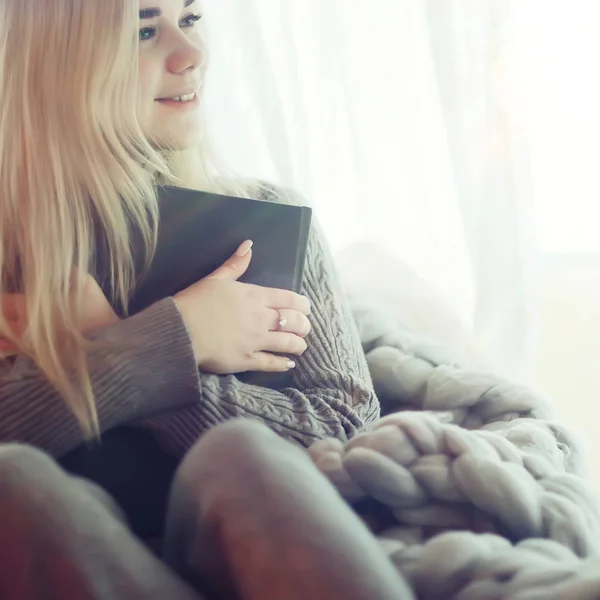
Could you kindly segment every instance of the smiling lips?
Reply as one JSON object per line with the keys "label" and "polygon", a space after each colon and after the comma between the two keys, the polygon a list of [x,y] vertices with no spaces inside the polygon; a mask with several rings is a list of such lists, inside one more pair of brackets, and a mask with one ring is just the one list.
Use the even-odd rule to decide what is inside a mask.
{"label": "smiling lips", "polygon": [[197,91],[199,87],[198,85],[194,85],[174,91],[172,95],[161,97],[156,99],[156,101],[161,102],[180,102],[184,103],[193,101],[199,96]]}
{"label": "smiling lips", "polygon": [[177,102],[188,102],[196,99],[198,95],[194,92],[186,94],[167,98],[161,98],[157,100],[160,102],[164,102],[168,101]]}

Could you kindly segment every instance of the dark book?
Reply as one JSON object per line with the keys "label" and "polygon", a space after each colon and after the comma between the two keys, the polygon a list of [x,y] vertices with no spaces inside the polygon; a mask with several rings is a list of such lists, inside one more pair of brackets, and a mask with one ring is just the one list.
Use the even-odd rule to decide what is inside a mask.
{"label": "dark book", "polygon": [[[135,314],[163,298],[176,294],[209,274],[231,257],[242,242],[249,239],[254,241],[252,262],[240,281],[267,287],[291,290],[300,293],[302,284],[312,213],[310,208],[216,194],[169,186],[159,187],[159,209],[160,213],[157,248],[149,269],[139,280],[129,306],[129,314]],[[290,373],[281,374],[249,372],[235,375],[242,381],[275,389],[281,389],[290,383]]]}

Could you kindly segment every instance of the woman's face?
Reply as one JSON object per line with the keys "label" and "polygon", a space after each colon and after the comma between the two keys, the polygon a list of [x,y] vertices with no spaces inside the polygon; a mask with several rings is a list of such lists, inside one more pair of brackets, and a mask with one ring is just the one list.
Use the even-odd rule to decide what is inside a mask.
{"label": "woman's face", "polygon": [[140,96],[138,110],[139,117],[143,130],[151,141],[159,147],[172,147],[182,150],[198,143],[201,135],[201,121],[200,112],[201,92],[205,70],[205,50],[202,32],[199,0],[139,0],[140,18],[139,42],[140,46],[139,77]]}

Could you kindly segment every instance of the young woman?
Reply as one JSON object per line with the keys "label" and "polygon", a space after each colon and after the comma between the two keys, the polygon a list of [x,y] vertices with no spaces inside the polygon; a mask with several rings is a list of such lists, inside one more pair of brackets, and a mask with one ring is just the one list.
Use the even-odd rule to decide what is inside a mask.
{"label": "young woman", "polygon": [[[303,295],[237,282],[252,258],[251,243],[243,242],[237,254],[212,275],[130,318],[122,311],[135,280],[132,232],[141,233],[151,255],[157,226],[156,182],[171,182],[188,187],[289,202],[268,186],[246,185],[221,176],[210,164],[202,116],[202,94],[206,63],[200,3],[193,0],[15,0],[0,0],[0,345],[0,531],[0,596],[15,598],[162,598],[397,599],[411,596],[374,539],[300,450],[280,438],[306,446],[327,435],[344,440],[380,413],[355,327],[339,292],[330,259],[319,233],[311,232]],[[66,474],[48,455],[59,458],[89,440],[125,425],[146,429],[177,461],[202,437],[183,462],[173,484],[164,546],[167,562],[192,585],[187,585],[131,535],[110,497],[92,483]],[[293,386],[277,392],[244,384],[232,374],[249,370],[282,371],[293,369]],[[295,366],[278,356],[279,351],[298,356]],[[152,457],[144,452],[142,458],[156,470]]]}
{"label": "young woman", "polygon": [[[150,256],[155,238],[157,213],[154,185],[161,181],[211,191],[248,195],[275,201],[291,201],[271,188],[223,177],[211,163],[201,111],[206,62],[201,9],[198,0],[158,0],[85,2],[81,0],[1,0],[0,5],[0,239],[0,336],[5,354],[0,367],[0,442],[23,441],[59,457],[88,439],[125,423],[149,430],[167,452],[180,458],[207,429],[237,416],[257,419],[282,436],[305,446],[327,435],[345,440],[364,424],[378,417],[379,409],[355,327],[337,285],[330,257],[318,231],[311,232],[306,268],[304,295],[237,282],[252,258],[249,241],[217,273],[129,318],[121,311],[136,280],[130,243],[132,231],[141,232]],[[293,386],[280,392],[244,384],[232,374],[249,370],[282,371],[293,369]],[[298,356],[295,365],[275,355],[280,351]],[[111,290],[106,299],[100,287]]]}

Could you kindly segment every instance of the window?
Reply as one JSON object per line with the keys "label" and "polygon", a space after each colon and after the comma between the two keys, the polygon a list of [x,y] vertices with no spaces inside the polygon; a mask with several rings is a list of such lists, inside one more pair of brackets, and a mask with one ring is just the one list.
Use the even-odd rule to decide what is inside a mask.
{"label": "window", "polygon": [[600,2],[589,0],[547,2],[542,0],[519,0],[513,4],[517,20],[517,49],[520,63],[530,147],[539,245],[542,252],[563,254],[572,253],[587,253],[600,254]]}

